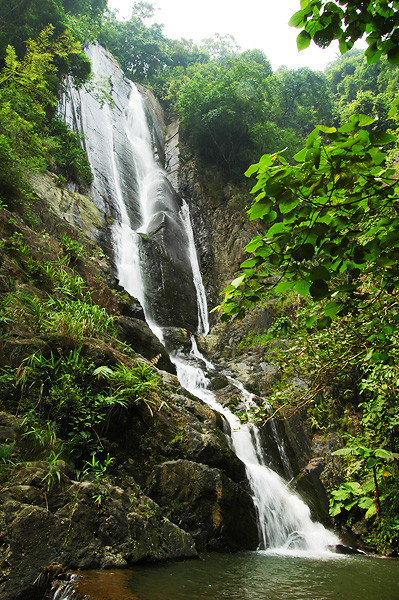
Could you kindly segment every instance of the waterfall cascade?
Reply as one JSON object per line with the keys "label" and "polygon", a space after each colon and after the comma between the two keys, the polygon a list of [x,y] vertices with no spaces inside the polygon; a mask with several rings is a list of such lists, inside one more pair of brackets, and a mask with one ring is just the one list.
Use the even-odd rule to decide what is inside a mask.
{"label": "waterfall cascade", "polygon": [[[191,323],[191,330],[206,334],[209,329],[205,292],[195,249],[188,204],[180,199],[154,158],[152,139],[141,95],[134,85],[124,80],[102,48],[93,45],[88,51],[96,75],[109,76],[115,98],[115,106],[100,105],[97,100],[86,93],[73,91],[66,111],[67,119],[84,132],[89,159],[94,175],[93,191],[95,203],[113,213],[114,221],[112,232],[116,265],[120,282],[131,295],[139,299],[143,306],[147,321],[162,342],[164,325],[186,326],[188,319],[183,312],[169,322],[161,311],[154,309],[153,302],[170,307],[169,292],[174,294],[178,306],[187,308],[185,293],[189,291],[191,299],[187,306],[196,313]],[[199,353],[193,337],[191,354],[172,353],[171,357],[176,366],[181,385],[222,415],[228,425],[230,446],[245,465],[259,521],[260,549],[270,551],[324,553],[328,546],[338,543],[336,536],[311,520],[309,507],[291,490],[279,475],[266,466],[258,432],[255,426],[241,423],[237,416],[218,402],[214,393],[210,391],[206,371],[216,368]],[[162,278],[162,282],[154,278],[151,260],[151,243],[162,249],[160,262],[155,272]],[[230,381],[241,393],[246,403],[251,403],[251,395],[245,391],[241,384],[230,377]],[[287,472],[291,468],[274,424],[275,434]],[[173,290],[167,284],[166,270],[171,264],[174,271]],[[124,107],[122,100],[123,93],[127,99]]]}

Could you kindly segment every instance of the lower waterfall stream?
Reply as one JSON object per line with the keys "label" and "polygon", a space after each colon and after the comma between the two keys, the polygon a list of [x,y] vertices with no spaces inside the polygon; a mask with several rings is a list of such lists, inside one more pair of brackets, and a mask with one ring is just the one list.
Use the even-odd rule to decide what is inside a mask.
{"label": "lower waterfall stream", "polygon": [[[229,578],[229,567],[242,559],[243,567],[239,585],[236,580],[237,566],[233,567],[232,586],[223,588],[200,566],[195,568],[181,565],[168,567],[170,576],[166,575],[165,567],[151,567],[160,579],[157,589],[149,583],[153,577],[146,568],[140,567],[132,571],[131,596],[122,594],[117,597],[146,600],[240,599],[269,599],[318,600],[338,598],[324,590],[323,585],[299,589],[293,582],[290,591],[281,580],[276,579],[275,588],[261,590],[260,577],[264,583],[267,571],[261,575],[261,559],[281,570],[282,561],[286,561],[286,582],[295,580],[287,575],[292,568],[300,572],[307,569],[298,562],[300,557],[314,567],[316,559],[324,563],[329,558],[334,565],[344,563],[349,566],[345,576],[350,578],[351,564],[358,565],[362,559],[350,559],[331,553],[329,547],[339,543],[337,536],[312,520],[309,508],[276,472],[266,466],[257,428],[249,423],[243,424],[233,412],[218,402],[216,395],[210,390],[207,372],[216,368],[199,352],[193,336],[190,353],[172,352],[171,359],[176,367],[181,386],[221,414],[226,426],[226,435],[231,448],[244,463],[258,518],[259,548],[257,553],[212,559]],[[195,291],[198,314],[196,332],[207,335],[209,327],[205,292],[197,259],[188,205],[184,200],[176,207],[176,199],[169,191],[170,185],[166,174],[159,166],[154,158],[151,133],[147,121],[142,97],[134,85],[129,83],[129,105],[120,112],[134,165],[137,206],[126,205],[123,189],[124,185],[118,170],[118,159],[114,156],[113,115],[108,107],[97,107],[107,139],[102,152],[111,154],[106,159],[110,175],[108,183],[113,182],[111,193],[115,202],[115,216],[112,228],[115,262],[120,284],[142,304],[148,324],[162,342],[164,322],[158,322],[150,300],[151,295],[147,288],[145,238],[155,232],[160,221],[168,223],[181,241],[187,256],[183,258],[188,265]],[[101,188],[100,166],[96,162],[99,158],[91,149],[96,143],[90,141],[90,125],[82,131],[88,138],[87,151],[94,175],[94,196]],[[251,396],[239,382],[228,376],[229,381],[241,393],[244,402],[251,403]],[[273,430],[282,454],[282,461],[289,474],[291,468],[275,426]],[[177,572],[182,573],[189,590],[183,593],[175,585]],[[358,598],[362,600],[375,600],[376,596],[363,594],[350,596],[339,592],[341,600]],[[100,51],[93,47],[90,58],[97,69],[102,59]],[[84,115],[84,101],[80,98],[81,121],[87,123],[91,115]],[[190,575],[201,590],[195,592],[189,588]],[[388,588],[384,598],[395,600]],[[72,595],[64,595],[57,600],[64,600]]]}
{"label": "lower waterfall stream", "polygon": [[[337,536],[324,528],[322,524],[312,521],[309,508],[296,494],[290,491],[285,481],[275,472],[265,465],[259,434],[257,427],[249,423],[243,424],[237,416],[218,402],[214,393],[208,389],[209,381],[199,365],[200,360],[205,363],[204,358],[198,350],[193,337],[190,358],[195,360],[197,364],[190,364],[187,359],[187,355],[175,355],[171,357],[177,368],[177,373],[182,386],[223,416],[228,425],[227,435],[232,449],[245,466],[257,513],[259,536],[259,549],[281,554],[322,556],[330,553],[327,547],[339,543]],[[239,385],[231,379],[239,390]]]}

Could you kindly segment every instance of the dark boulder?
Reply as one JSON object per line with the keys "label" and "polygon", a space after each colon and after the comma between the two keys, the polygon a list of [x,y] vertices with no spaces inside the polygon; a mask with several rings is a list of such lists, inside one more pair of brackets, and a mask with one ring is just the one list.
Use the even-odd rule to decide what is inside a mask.
{"label": "dark boulder", "polygon": [[324,523],[330,523],[329,510],[329,503],[326,491],[320,479],[320,476],[324,468],[324,462],[322,458],[314,458],[305,466],[294,480],[292,485],[296,489],[306,502],[310,508],[313,516],[318,520]]}
{"label": "dark boulder", "polygon": [[235,483],[220,471],[201,464],[186,460],[177,460],[164,463],[156,467],[150,492],[151,497],[161,506],[167,507],[167,513],[170,519],[186,531],[190,532],[195,540],[197,548],[211,548],[219,550],[254,550],[258,543],[258,535],[255,510],[251,496],[243,487]]}
{"label": "dark boulder", "polygon": [[117,322],[120,329],[120,336],[121,340],[127,343],[137,352],[141,354],[146,358],[154,361],[159,369],[175,374],[176,370],[169,358],[169,356],[164,347],[158,339],[153,333],[145,321],[129,317],[117,317]]}
{"label": "dark boulder", "polygon": [[42,568],[53,563],[61,564],[70,569],[112,568],[125,567],[136,562],[174,559],[197,556],[191,536],[166,518],[158,506],[140,491],[133,481],[126,481],[123,489],[105,481],[100,484],[89,481],[78,482],[70,480],[60,466],[60,481],[56,480],[50,490],[45,483],[45,477],[49,470],[49,465],[43,462],[36,464],[31,473],[24,472],[18,475],[28,483],[3,488],[0,497],[0,518],[4,526],[1,533],[0,544],[3,560],[3,569],[0,584],[0,597],[4,600],[30,600],[34,598],[36,580]]}
{"label": "dark boulder", "polygon": [[152,223],[152,228],[148,235],[148,239],[143,239],[142,243],[145,266],[146,280],[146,303],[153,319],[161,326],[182,327],[196,333],[198,326],[198,314],[197,299],[191,266],[187,257],[187,250],[188,240],[169,215],[162,213],[162,216],[157,215]]}

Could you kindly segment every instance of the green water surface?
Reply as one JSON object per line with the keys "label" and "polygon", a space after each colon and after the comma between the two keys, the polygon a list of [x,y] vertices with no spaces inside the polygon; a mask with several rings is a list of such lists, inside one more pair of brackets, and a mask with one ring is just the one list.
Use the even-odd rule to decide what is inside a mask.
{"label": "green water surface", "polygon": [[199,560],[156,566],[147,566],[135,567],[132,571],[129,585],[134,597],[138,600],[322,600],[399,600],[399,561],[394,559],[345,556],[329,559],[318,559],[289,556],[277,556],[261,553],[229,554],[228,555],[216,554],[208,555]]}

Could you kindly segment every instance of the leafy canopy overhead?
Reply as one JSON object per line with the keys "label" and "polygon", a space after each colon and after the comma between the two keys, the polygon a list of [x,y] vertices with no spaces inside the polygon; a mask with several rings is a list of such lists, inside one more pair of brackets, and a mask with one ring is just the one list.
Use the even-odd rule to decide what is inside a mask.
{"label": "leafy canopy overhead", "polygon": [[[365,128],[373,119],[364,115],[353,115],[348,123],[340,128],[319,126],[308,136],[306,147],[294,157],[300,163],[292,167],[280,153],[264,155],[259,162],[248,169],[247,176],[256,174],[257,182],[252,191],[257,197],[249,211],[250,219],[261,219],[265,227],[264,233],[254,238],[245,249],[253,255],[242,264],[243,272],[226,290],[224,309],[228,316],[242,316],[247,308],[258,301],[266,282],[268,264],[281,268],[281,278],[276,288],[277,292],[292,289],[303,295],[310,294],[314,300],[331,299],[324,310],[326,325],[334,314],[348,312],[354,300],[358,301],[362,284],[361,273],[368,273],[377,267],[384,268],[383,287],[399,287],[399,277],[395,266],[399,258],[399,217],[395,209],[399,185],[392,177],[395,171],[385,165],[386,153],[381,148],[395,139],[394,135],[383,132],[369,132]],[[363,299],[367,300],[367,294],[360,294]]]}
{"label": "leafy canopy overhead", "polygon": [[289,24],[302,29],[297,39],[297,45],[300,50],[308,47],[312,39],[319,46],[323,48],[328,46],[334,39],[338,39],[341,54],[352,48],[354,43],[365,35],[368,46],[365,54],[369,63],[374,63],[383,55],[387,55],[388,60],[394,64],[399,64],[399,22],[398,11],[399,3],[395,0],[301,0],[301,9],[294,14]]}
{"label": "leafy canopy overhead", "polygon": [[[314,301],[330,299],[331,303],[324,309],[326,326],[334,314],[349,312],[356,292],[365,297],[362,275],[375,274],[383,269],[382,290],[390,291],[399,286],[396,270],[398,260],[399,234],[397,183],[394,169],[387,167],[387,153],[382,150],[383,146],[397,140],[394,135],[386,131],[369,131],[375,118],[362,114],[353,114],[345,125],[339,128],[319,125],[308,137],[305,148],[294,157],[299,164],[292,166],[278,153],[265,155],[247,171],[247,176],[256,175],[258,181],[252,191],[257,194],[254,205],[248,211],[251,219],[260,218],[266,227],[265,233],[254,238],[246,248],[253,256],[242,264],[243,272],[227,288],[223,306],[226,318],[243,315],[247,307],[259,301],[269,266],[280,267],[281,279],[277,290],[292,289],[304,295],[310,294]],[[301,0],[301,9],[290,19],[293,26],[304,27],[304,32],[321,44],[323,38],[317,33],[327,29],[330,35],[328,43],[334,38],[356,40],[361,34],[361,29],[355,29],[355,14],[369,34],[369,44],[373,35],[388,42],[395,34],[396,26],[390,22],[390,30],[384,19],[387,15],[396,22],[396,3],[382,1],[362,3],[360,9],[357,2],[340,0],[341,8],[337,3],[318,0]],[[385,42],[378,48],[390,57],[392,45]],[[394,106],[388,115],[394,117],[397,110]],[[345,52],[349,46],[341,44],[341,50]]]}

